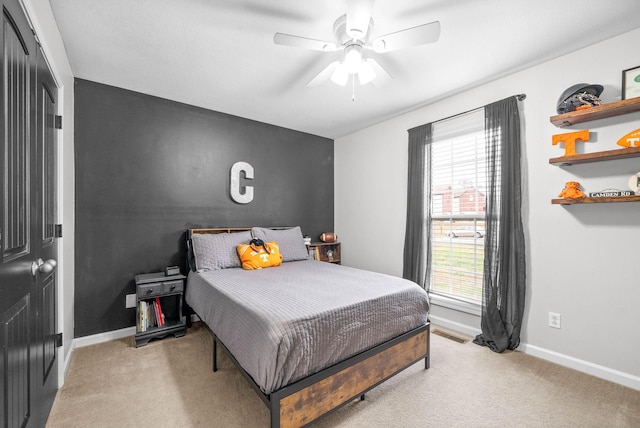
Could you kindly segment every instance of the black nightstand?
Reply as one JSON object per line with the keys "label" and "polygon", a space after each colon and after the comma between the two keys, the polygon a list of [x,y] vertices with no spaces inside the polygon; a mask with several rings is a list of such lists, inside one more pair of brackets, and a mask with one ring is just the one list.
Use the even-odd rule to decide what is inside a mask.
{"label": "black nightstand", "polygon": [[186,331],[185,317],[183,314],[182,307],[185,275],[177,275],[165,276],[164,272],[141,274],[135,276],[136,288],[136,328],[135,343],[136,347],[145,345],[152,339],[165,337],[172,334],[176,337],[184,336]]}

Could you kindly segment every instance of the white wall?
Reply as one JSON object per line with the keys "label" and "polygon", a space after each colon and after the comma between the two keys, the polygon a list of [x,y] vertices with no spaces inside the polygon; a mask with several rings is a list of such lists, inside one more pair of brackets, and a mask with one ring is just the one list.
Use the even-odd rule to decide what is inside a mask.
{"label": "white wall", "polygon": [[[628,177],[640,171],[639,158],[586,164],[561,168],[548,164],[549,158],[563,156],[563,147],[551,145],[552,135],[584,129],[591,129],[591,141],[578,146],[578,153],[617,149],[616,141],[625,134],[640,127],[640,113],[596,121],[566,129],[553,127],[548,118],[555,114],[557,100],[563,90],[576,83],[599,83],[606,87],[601,97],[604,103],[620,100],[621,70],[640,65],[636,52],[640,41],[640,28],[612,39],[454,96],[353,134],[337,139],[335,143],[335,230],[343,244],[343,264],[401,276],[406,208],[407,158],[407,130],[523,92],[528,97],[521,103],[525,128],[523,208],[528,257],[527,299],[521,350],[640,389],[640,284],[637,249],[640,238],[640,203],[594,204],[565,207],[551,204],[568,180],[578,180],[588,192],[612,188],[626,190]],[[479,317],[434,306],[431,315],[467,331],[478,331]],[[547,327],[549,311],[562,314],[562,329]]]}
{"label": "white wall", "polygon": [[74,118],[73,104],[74,94],[74,79],[64,46],[48,0],[22,0],[23,5],[42,45],[43,50],[60,90],[58,101],[58,114],[63,116],[63,128],[59,135],[58,166],[59,170],[58,177],[59,200],[58,207],[59,221],[63,226],[63,237],[59,239],[58,274],[58,331],[63,331],[63,346],[59,352],[59,384],[62,385],[64,378],[63,374],[72,349],[74,309],[74,191]]}

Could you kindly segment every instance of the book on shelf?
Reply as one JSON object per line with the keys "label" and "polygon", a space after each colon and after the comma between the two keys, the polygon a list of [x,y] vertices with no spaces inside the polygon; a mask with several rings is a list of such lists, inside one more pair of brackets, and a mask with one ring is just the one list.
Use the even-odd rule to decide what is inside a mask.
{"label": "book on shelf", "polygon": [[146,329],[144,323],[144,313],[145,315],[144,308],[144,301],[140,301],[139,303],[139,307],[138,322],[139,331],[143,332],[147,330]]}
{"label": "book on shelf", "polygon": [[154,327],[158,327],[159,326],[157,305],[156,305],[154,300],[150,304],[150,326]]}
{"label": "book on shelf", "polygon": [[157,313],[157,326],[164,326],[165,324],[165,317],[163,312],[161,308],[160,298],[156,296],[155,305]]}
{"label": "book on shelf", "polygon": [[314,247],[309,247],[309,255],[310,259],[315,260],[321,260],[320,256],[320,252],[318,246],[312,246]]}
{"label": "book on shelf", "polygon": [[151,327],[161,327],[165,325],[165,316],[162,310],[160,299],[161,298],[157,297],[155,299],[149,300],[141,300],[139,303],[139,315],[138,324],[140,332],[145,332]]}
{"label": "book on shelf", "polygon": [[147,302],[148,301],[140,301],[139,304],[140,319],[139,322],[140,331],[144,332],[148,330],[149,324],[149,306]]}

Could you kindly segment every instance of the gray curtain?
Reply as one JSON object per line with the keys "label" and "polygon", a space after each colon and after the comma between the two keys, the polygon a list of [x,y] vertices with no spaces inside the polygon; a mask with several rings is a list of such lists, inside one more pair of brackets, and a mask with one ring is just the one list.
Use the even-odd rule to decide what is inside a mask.
{"label": "gray curtain", "polygon": [[430,222],[429,202],[431,198],[431,188],[426,168],[430,163],[430,144],[432,136],[432,125],[429,123],[409,130],[408,161],[407,213],[403,262],[403,277],[413,281],[426,289],[428,285],[427,281],[429,262],[431,252],[429,235],[430,231],[427,227]]}
{"label": "gray curtain", "polygon": [[487,173],[489,182],[486,196],[485,249],[481,329],[483,333],[474,338],[474,343],[485,346],[496,352],[501,352],[507,349],[514,349],[519,345],[525,300],[526,276],[525,244],[521,215],[521,152],[520,119],[516,96],[485,106],[485,131],[487,146]]}

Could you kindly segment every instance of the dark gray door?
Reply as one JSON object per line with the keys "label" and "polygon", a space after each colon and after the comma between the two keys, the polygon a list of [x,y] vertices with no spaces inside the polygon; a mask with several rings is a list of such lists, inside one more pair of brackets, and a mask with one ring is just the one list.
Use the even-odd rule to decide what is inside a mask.
{"label": "dark gray door", "polygon": [[44,426],[52,401],[52,395],[57,387],[56,358],[55,346],[51,349],[49,336],[55,331],[55,304],[56,300],[55,261],[55,241],[48,235],[46,223],[52,220],[48,197],[55,201],[55,160],[50,159],[55,152],[55,131],[52,137],[47,135],[47,115],[55,98],[54,91],[47,101],[41,89],[44,85],[44,76],[38,76],[38,46],[17,0],[2,0],[2,32],[0,38],[2,44],[0,97],[3,106],[0,127],[3,136],[0,151],[0,190],[2,205],[0,212],[0,346],[0,369],[2,385],[0,392],[0,425],[7,427]]}
{"label": "dark gray door", "polygon": [[57,255],[56,228],[57,218],[57,144],[56,113],[57,87],[40,49],[37,50],[36,86],[36,155],[37,165],[36,172],[37,185],[32,187],[34,195],[37,195],[37,214],[32,217],[34,247],[39,250],[37,261],[38,271],[36,278],[37,308],[35,344],[36,350],[34,377],[38,410],[38,415],[46,419],[52,405],[58,387],[57,358],[57,283],[56,279]]}

